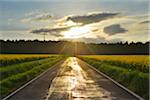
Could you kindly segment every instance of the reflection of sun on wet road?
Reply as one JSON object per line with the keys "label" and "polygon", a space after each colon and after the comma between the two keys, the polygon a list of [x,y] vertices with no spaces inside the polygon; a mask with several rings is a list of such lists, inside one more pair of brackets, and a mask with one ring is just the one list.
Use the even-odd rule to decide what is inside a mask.
{"label": "reflection of sun on wet road", "polygon": [[98,85],[92,78],[88,77],[88,73],[85,72],[78,63],[76,58],[75,57],[71,57],[67,59],[61,67],[59,72],[58,73],[57,77],[53,79],[52,83],[49,89],[48,95],[46,99],[49,100],[99,100],[103,98],[103,100],[115,99],[113,98],[115,97],[111,97],[109,92],[105,90],[99,86]]}

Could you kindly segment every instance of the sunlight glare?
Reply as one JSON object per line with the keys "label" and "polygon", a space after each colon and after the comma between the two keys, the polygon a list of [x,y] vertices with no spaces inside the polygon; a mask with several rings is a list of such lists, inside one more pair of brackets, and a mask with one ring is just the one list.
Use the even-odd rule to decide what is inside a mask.
{"label": "sunlight glare", "polygon": [[64,34],[64,38],[74,39],[75,38],[80,38],[81,37],[86,33],[90,32],[90,29],[87,27],[72,27],[70,30],[63,33]]}

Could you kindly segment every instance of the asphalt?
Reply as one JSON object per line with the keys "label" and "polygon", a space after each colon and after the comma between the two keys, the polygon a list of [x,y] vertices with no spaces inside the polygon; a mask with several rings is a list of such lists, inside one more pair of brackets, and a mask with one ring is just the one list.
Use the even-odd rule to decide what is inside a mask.
{"label": "asphalt", "polygon": [[47,72],[29,85],[24,88],[8,99],[9,100],[138,100],[134,96],[129,93],[115,84],[111,81],[98,73],[92,69],[84,62],[74,57],[69,57],[68,59],[63,62],[52,68]]}
{"label": "asphalt", "polygon": [[49,70],[40,77],[28,85],[24,88],[19,91],[9,98],[6,100],[44,100],[46,96],[51,83],[54,78],[55,76],[56,78],[57,73],[60,68],[60,67],[64,61],[60,61],[62,62],[58,63],[52,67],[51,66]]}

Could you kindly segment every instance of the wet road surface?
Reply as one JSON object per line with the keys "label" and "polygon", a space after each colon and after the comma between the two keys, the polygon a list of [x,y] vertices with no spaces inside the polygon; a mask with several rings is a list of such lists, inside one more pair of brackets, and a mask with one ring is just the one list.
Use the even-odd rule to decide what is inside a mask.
{"label": "wet road surface", "polygon": [[[85,63],[81,61],[74,57],[71,57],[67,59],[61,67],[57,74],[57,75],[53,80],[51,85],[49,89],[48,96],[47,94],[46,100],[137,100],[133,96],[129,94],[125,91],[111,82],[107,79],[101,76],[94,71],[92,70],[84,64]],[[82,66],[82,67],[80,66],[81,64]]]}
{"label": "wet road surface", "polygon": [[8,99],[11,100],[137,100],[136,98],[109,80],[90,68],[86,63],[82,61],[75,57],[68,57],[63,63],[59,64],[50,70],[44,75],[14,95],[10,98]]}

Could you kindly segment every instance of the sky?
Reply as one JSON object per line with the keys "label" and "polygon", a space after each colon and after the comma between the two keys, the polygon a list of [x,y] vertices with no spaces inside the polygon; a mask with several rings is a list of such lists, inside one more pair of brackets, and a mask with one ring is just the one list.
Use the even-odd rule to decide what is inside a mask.
{"label": "sky", "polygon": [[8,40],[18,40],[22,39],[27,40],[33,40],[37,39],[42,41],[45,34],[46,40],[62,40],[79,41],[96,43],[107,42],[118,42],[122,41],[135,42],[144,42],[149,41],[149,26],[148,28],[149,22],[149,0],[0,0],[0,39]]}

